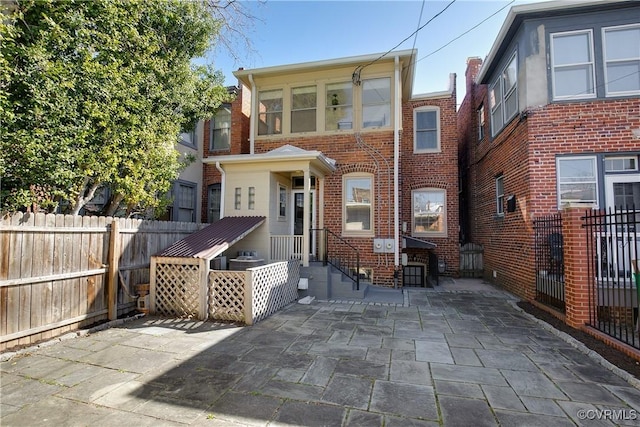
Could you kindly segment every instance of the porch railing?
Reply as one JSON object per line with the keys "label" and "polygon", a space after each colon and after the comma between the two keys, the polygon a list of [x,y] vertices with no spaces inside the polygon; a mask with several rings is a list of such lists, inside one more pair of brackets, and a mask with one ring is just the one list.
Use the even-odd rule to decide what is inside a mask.
{"label": "porch railing", "polygon": [[590,327],[591,326],[636,348],[640,348],[639,334],[640,330],[639,308],[640,294],[640,275],[634,268],[633,263],[640,259],[640,209],[633,208],[627,209],[620,209],[604,211],[587,211],[583,218],[587,236],[587,250],[596,262],[588,264],[589,276],[593,281],[591,288],[596,291],[589,298]]}
{"label": "porch railing", "polygon": [[270,259],[273,261],[286,261],[292,259],[302,260],[303,254],[302,248],[303,248],[303,235],[271,235],[271,255]]}
{"label": "porch railing", "polygon": [[330,264],[355,283],[356,290],[360,290],[360,257],[358,248],[357,248],[327,228],[322,229],[312,229],[310,233],[318,237],[316,240],[319,247],[317,250],[318,258],[324,265]]}

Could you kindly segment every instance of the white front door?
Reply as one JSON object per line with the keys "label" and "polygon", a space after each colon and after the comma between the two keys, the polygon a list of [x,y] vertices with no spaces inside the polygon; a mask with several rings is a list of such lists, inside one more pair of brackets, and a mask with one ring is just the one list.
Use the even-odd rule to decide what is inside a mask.
{"label": "white front door", "polygon": [[[293,217],[292,232],[294,236],[302,236],[304,230],[303,226],[304,210],[304,191],[300,190],[293,190],[292,194],[293,200],[292,207],[293,205]],[[316,217],[314,205],[315,190],[311,190],[310,195],[310,229],[316,229]],[[309,242],[310,246],[309,251],[310,255],[315,256],[316,240],[316,233],[311,231]]]}
{"label": "white front door", "polygon": [[629,212],[635,206],[636,211],[640,209],[640,173],[629,174],[605,175],[605,200],[607,213],[617,213],[608,223],[620,222],[621,225],[607,227],[607,229],[600,233],[599,240],[600,259],[606,261],[599,264],[599,279],[607,279],[631,281],[632,277],[632,271],[631,262],[640,258],[640,227],[633,223],[638,222],[640,214],[630,216]]}

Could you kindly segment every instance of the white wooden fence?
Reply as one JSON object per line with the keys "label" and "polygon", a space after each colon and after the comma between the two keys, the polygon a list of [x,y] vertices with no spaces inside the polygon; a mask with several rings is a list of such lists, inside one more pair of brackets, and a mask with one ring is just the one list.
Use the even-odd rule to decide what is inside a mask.
{"label": "white wooden fence", "polygon": [[18,213],[0,220],[0,350],[26,345],[124,314],[136,309],[135,284],[149,283],[149,260],[151,256],[200,228],[200,224],[190,223],[148,221],[106,217],[34,214]]}

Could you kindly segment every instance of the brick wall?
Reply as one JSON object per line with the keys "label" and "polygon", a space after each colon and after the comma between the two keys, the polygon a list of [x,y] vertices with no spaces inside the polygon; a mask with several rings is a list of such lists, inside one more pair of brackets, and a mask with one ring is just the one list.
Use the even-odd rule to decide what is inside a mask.
{"label": "brick wall", "polygon": [[[437,247],[434,251],[439,258],[446,261],[446,275],[458,276],[459,268],[459,207],[458,184],[458,132],[456,112],[455,87],[449,97],[413,99],[403,105],[403,131],[401,140],[400,175],[401,222],[407,222],[407,229],[409,234],[411,228],[413,211],[412,190],[427,187],[442,189],[446,190],[447,237],[421,237],[422,239],[436,243]],[[414,110],[426,106],[434,106],[440,108],[440,126],[441,152],[419,154],[413,153],[414,141]],[[417,261],[427,263],[427,251],[416,252]]]}
{"label": "brick wall", "polygon": [[[535,295],[533,218],[557,212],[556,175],[556,154],[610,153],[638,150],[640,145],[630,132],[640,127],[640,100],[633,99],[559,103],[527,110],[525,114],[515,117],[493,140],[489,136],[488,115],[485,141],[478,141],[476,110],[483,102],[487,111],[486,86],[467,81],[468,92],[459,111],[461,163],[463,178],[463,209],[467,209],[469,231],[465,233],[468,240],[484,246],[485,278],[524,298],[533,299]],[[516,195],[517,207],[515,212],[505,212],[504,218],[496,216],[495,177],[504,174],[504,196]],[[476,68],[469,66],[471,76]],[[471,194],[464,191],[471,188]]]}

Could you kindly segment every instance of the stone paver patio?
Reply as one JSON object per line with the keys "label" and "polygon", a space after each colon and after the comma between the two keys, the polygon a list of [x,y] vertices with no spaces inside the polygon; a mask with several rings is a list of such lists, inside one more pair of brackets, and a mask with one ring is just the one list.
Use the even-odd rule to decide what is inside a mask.
{"label": "stone paver patio", "polygon": [[33,349],[1,363],[0,426],[54,425],[59,426],[160,426],[187,425],[210,426],[414,426],[639,425],[640,393],[636,381],[614,373],[514,306],[514,298],[500,291],[456,292],[409,290],[403,303],[314,302],[309,305],[293,304],[252,327],[146,317],[98,332]]}

